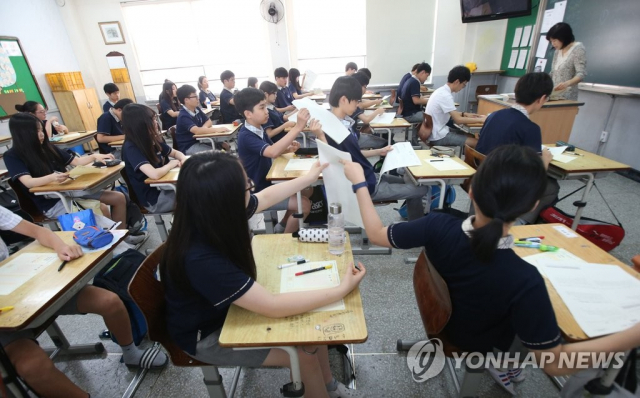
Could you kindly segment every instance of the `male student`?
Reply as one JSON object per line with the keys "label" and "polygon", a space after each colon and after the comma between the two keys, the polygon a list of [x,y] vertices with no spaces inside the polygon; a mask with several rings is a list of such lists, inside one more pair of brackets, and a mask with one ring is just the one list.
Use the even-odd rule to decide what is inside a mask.
{"label": "male student", "polygon": [[[480,138],[475,149],[481,153],[487,155],[496,148],[503,145],[515,144],[530,147],[537,152],[541,152],[541,128],[529,119],[530,115],[540,110],[553,91],[553,80],[547,73],[539,72],[526,74],[519,79],[515,88],[516,104],[511,107],[494,112],[488,116],[480,133]],[[527,223],[535,223],[541,210],[551,205],[556,201],[559,188],[558,183],[555,179],[548,177],[545,191],[537,207],[519,218]],[[542,158],[546,169],[552,157],[547,148],[542,153]]]}
{"label": "male student", "polygon": [[484,122],[486,116],[465,112],[460,112],[456,111],[455,103],[453,97],[453,93],[456,93],[465,88],[471,77],[470,70],[464,66],[456,66],[449,72],[446,84],[433,92],[429,98],[425,112],[433,118],[433,128],[429,140],[431,145],[450,146],[458,146],[462,147],[466,144],[475,149],[478,140],[463,133],[449,130],[448,122],[451,118],[455,124],[462,124]]}
{"label": "male student", "polygon": [[241,117],[236,110],[234,102],[234,95],[233,90],[235,86],[235,74],[229,70],[225,70],[220,74],[220,79],[224,87],[220,95],[220,110],[222,115],[223,123],[231,123],[236,120],[241,118]]}
{"label": "male student", "polygon": [[[356,110],[358,103],[362,96],[362,88],[360,84],[354,77],[347,76],[337,78],[329,95],[329,102],[331,106],[331,111],[349,130],[350,134],[339,144],[321,131],[316,132],[317,138],[342,151],[350,153],[353,160],[361,165],[365,174],[367,187],[374,201],[380,201],[406,199],[409,221],[424,216],[424,208],[421,200],[429,191],[429,186],[416,186],[409,179],[408,174],[403,177],[386,174],[378,175],[374,172],[373,167],[367,158],[377,156],[384,156],[394,148],[388,146],[380,149],[368,150],[361,150],[358,141],[359,132],[353,128],[354,120],[350,117]],[[398,170],[399,174],[405,170]],[[354,190],[358,188],[354,186]]]}
{"label": "male student", "polygon": [[97,119],[97,131],[96,140],[97,138],[100,153],[105,154],[113,154],[116,159],[121,159],[121,150],[110,146],[108,143],[124,139],[121,121],[123,107],[134,102],[130,99],[127,98],[117,101],[117,102]]}
{"label": "male student", "polygon": [[[246,121],[238,134],[238,154],[249,179],[255,184],[255,191],[259,192],[272,184],[266,178],[272,164],[272,160],[285,153],[295,152],[301,145],[295,140],[298,135],[305,127],[310,117],[308,110],[304,109],[299,110],[296,124],[285,136],[274,144],[261,126],[268,122],[269,116],[264,91],[249,87],[242,90],[235,97],[236,107],[242,114]],[[291,233],[297,231],[299,224],[297,219],[288,216],[294,211],[298,210],[296,194],[267,210],[287,210],[287,213],[279,225],[277,232]],[[311,188],[303,191],[302,204],[302,211],[305,217],[309,214],[311,205],[308,198],[312,192]],[[315,120],[311,120],[310,129],[316,136],[321,129],[321,124]],[[285,221],[287,227],[282,228]]]}
{"label": "male student", "polygon": [[[59,370],[54,365],[48,355],[37,343],[35,331],[31,328],[18,331],[8,332],[0,332],[0,342],[13,366],[17,372],[38,396],[49,397],[89,397],[88,393],[73,383]],[[152,358],[150,351],[143,351],[134,345],[130,319],[125,305],[116,294],[104,289],[88,285],[83,288],[58,311],[57,315],[67,315],[92,313],[101,315],[107,326],[121,344],[124,362],[128,366],[136,367],[147,358]],[[0,229],[13,231],[37,239],[41,245],[54,249],[61,261],[70,261],[83,255],[81,248],[74,244],[67,244],[50,230],[26,221],[3,207],[0,207]],[[169,359],[161,350],[152,361],[152,368],[160,368],[165,366]],[[9,256],[4,243],[0,238],[0,262]],[[60,272],[75,271],[68,266]],[[48,267],[58,267],[59,263]]]}
{"label": "male student", "polygon": [[[183,85],[177,91],[177,97],[181,104],[181,108],[176,123],[176,142],[179,151],[186,155],[192,155],[207,150],[213,149],[210,145],[196,140],[195,136],[203,134],[216,133],[230,131],[225,127],[212,127],[212,122],[206,115],[199,106],[199,98],[194,87],[190,85]],[[222,145],[225,150],[230,149],[228,144],[226,142]]]}
{"label": "male student", "polygon": [[292,104],[293,98],[291,92],[287,87],[288,77],[289,75],[287,69],[280,67],[275,69],[274,74],[275,79],[278,90],[276,97],[275,110],[282,113],[292,111],[296,108]]}
{"label": "male student", "polygon": [[269,114],[267,122],[262,126],[268,136],[274,143],[278,141],[286,135],[285,129],[288,127],[293,128],[297,122],[288,121],[288,117],[277,111],[274,106],[279,88],[273,82],[265,81],[260,84],[259,89],[264,92],[266,100],[268,113]]}
{"label": "male student", "polygon": [[[384,108],[379,108],[369,114],[365,114],[364,109],[381,103],[381,99],[376,101],[363,101],[359,104],[354,113],[349,116],[356,122],[355,127],[358,128],[358,121],[361,121],[360,132],[358,142],[361,149],[379,149],[387,146],[388,140],[372,134],[371,128],[369,125],[374,118],[384,113]],[[361,70],[351,76],[359,82],[362,87],[362,93],[364,94],[369,83],[369,77]]]}
{"label": "male student", "polygon": [[402,116],[407,122],[414,123],[419,123],[423,121],[423,117],[422,106],[426,105],[429,99],[425,97],[421,97],[420,87],[428,78],[431,72],[431,66],[427,63],[423,62],[418,65],[415,71],[415,74],[407,79],[402,89],[402,94],[400,97],[403,102]]}
{"label": "male student", "polygon": [[420,64],[419,62],[412,67],[411,71],[406,73],[401,79],[397,90],[396,102],[399,103],[399,98],[401,98],[402,94],[402,89],[407,80],[412,76],[415,75],[417,69]]}
{"label": "male student", "polygon": [[345,74],[346,76],[350,76],[357,72],[358,71],[358,67],[356,63],[352,62],[350,62],[346,64],[345,69]]}
{"label": "male student", "polygon": [[103,86],[104,91],[108,98],[108,99],[103,105],[103,113],[109,111],[107,110],[114,106],[116,102],[120,99],[120,95],[118,86],[113,83],[108,83]]}

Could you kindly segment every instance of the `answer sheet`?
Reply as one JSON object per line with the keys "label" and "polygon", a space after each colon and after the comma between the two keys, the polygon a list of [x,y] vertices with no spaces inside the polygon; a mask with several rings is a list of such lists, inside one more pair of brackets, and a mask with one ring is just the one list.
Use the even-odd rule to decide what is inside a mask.
{"label": "answer sheet", "polygon": [[544,252],[527,256],[521,258],[524,260],[533,265],[537,268],[541,275],[546,276],[544,273],[544,264],[556,262],[566,262],[586,263],[585,261],[566,250],[561,247],[558,251],[554,252]]}
{"label": "answer sheet", "polygon": [[293,158],[295,159],[290,159],[284,169],[286,171],[309,171],[315,162],[319,160],[316,158],[311,158],[299,159]]}
{"label": "answer sheet", "polygon": [[0,295],[6,295],[10,294],[40,272],[45,268],[53,264],[59,266],[62,262],[56,253],[23,253],[7,263],[0,268]]}
{"label": "answer sheet", "polygon": [[[293,105],[299,110],[306,108],[310,113],[312,119],[316,119],[321,123],[323,131],[333,139],[336,143],[340,144],[350,133],[347,127],[334,115],[330,111],[325,109],[314,101],[309,98],[301,98],[303,99],[293,101]],[[290,120],[297,120],[297,113],[288,118]]]}
{"label": "answer sheet", "polygon": [[[395,118],[395,114],[391,112],[387,112],[389,113],[384,113],[376,116],[375,118],[371,120],[370,124],[374,127],[376,127],[372,125],[376,124],[387,125],[393,122],[394,118]],[[365,113],[366,115],[373,113],[374,111],[367,110]]]}
{"label": "answer sheet", "polygon": [[[281,269],[281,274],[280,293],[284,293],[317,290],[339,286],[340,282],[340,278],[336,261],[325,261],[311,262],[297,265]],[[311,311],[312,312],[345,310],[345,305],[342,299],[334,303],[324,306]],[[295,273],[323,267],[331,264],[332,268],[295,277]]]}
{"label": "answer sheet", "polygon": [[440,171],[461,170],[465,170],[466,168],[465,166],[457,162],[451,158],[436,159],[428,158],[424,160],[430,165]]}
{"label": "answer sheet", "polygon": [[379,174],[383,174],[388,171],[402,167],[419,166],[421,162],[410,143],[408,142],[401,142],[393,145],[393,150],[387,153]]}

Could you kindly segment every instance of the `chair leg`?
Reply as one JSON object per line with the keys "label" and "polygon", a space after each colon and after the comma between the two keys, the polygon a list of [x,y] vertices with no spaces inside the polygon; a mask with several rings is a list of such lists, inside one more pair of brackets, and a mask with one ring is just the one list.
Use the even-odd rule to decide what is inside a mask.
{"label": "chair leg", "polygon": [[165,223],[160,214],[154,214],[153,217],[160,236],[162,242],[166,241],[168,237],[168,233],[166,229]]}
{"label": "chair leg", "polygon": [[225,392],[221,375],[220,375],[216,366],[206,366],[201,368],[204,376],[203,381],[208,391],[209,397],[214,398],[227,398],[226,392]]}

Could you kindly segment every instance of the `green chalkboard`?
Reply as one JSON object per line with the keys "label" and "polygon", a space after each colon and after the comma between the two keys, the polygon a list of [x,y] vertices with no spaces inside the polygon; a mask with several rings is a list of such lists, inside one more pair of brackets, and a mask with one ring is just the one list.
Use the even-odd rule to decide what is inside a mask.
{"label": "green chalkboard", "polygon": [[5,119],[17,111],[13,107],[17,104],[21,104],[28,100],[36,101],[47,107],[37,82],[32,72],[25,54],[18,38],[12,37],[0,36],[0,119]]}
{"label": "green chalkboard", "polygon": [[[623,86],[640,87],[640,78],[636,68],[640,63],[640,0],[568,0],[563,22],[568,23],[572,28],[576,41],[584,44],[587,56],[587,75],[584,82]],[[547,63],[545,71],[550,72],[555,50],[549,44],[546,55]],[[546,9],[552,9],[559,0],[549,0]]]}
{"label": "green chalkboard", "polygon": [[538,12],[538,8],[540,0],[532,0],[532,8],[531,15],[509,19],[508,21],[504,47],[502,60],[500,69],[505,71],[502,75],[509,76],[520,77],[526,73],[526,67],[527,63],[525,62],[524,68],[520,69],[513,68],[509,68],[509,62],[511,58],[512,51],[516,50],[519,54],[521,50],[527,50],[527,61],[531,54],[531,50],[527,43],[522,43],[524,46],[513,47],[513,43],[517,28],[523,28],[530,25],[532,30],[531,35],[533,35],[533,29],[535,26]]}

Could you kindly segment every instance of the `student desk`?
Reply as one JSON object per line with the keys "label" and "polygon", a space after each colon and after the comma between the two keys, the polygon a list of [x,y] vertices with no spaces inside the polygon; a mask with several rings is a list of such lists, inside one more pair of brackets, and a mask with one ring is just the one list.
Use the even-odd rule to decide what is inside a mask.
{"label": "student desk", "polygon": [[[239,349],[260,348],[280,348],[288,352],[291,358],[292,381],[296,387],[301,386],[299,363],[296,347],[323,344],[343,344],[362,343],[367,340],[368,335],[359,288],[356,288],[344,298],[345,310],[338,311],[309,312],[302,314],[276,319],[263,316],[234,305],[230,306],[219,340],[220,346]],[[345,270],[353,261],[350,243],[347,235],[344,255],[339,256],[331,255],[328,251],[328,243],[302,243],[289,234],[261,235],[253,237],[252,245],[257,269],[257,282],[273,294],[280,293],[281,272],[276,266],[287,262],[286,258],[294,254],[300,254],[310,261],[321,261],[336,260],[341,279]]]}
{"label": "student desk", "polygon": [[323,93],[321,94],[315,94],[311,96],[308,97],[308,98],[317,102],[321,103],[325,100],[327,95]]}
{"label": "student desk", "polygon": [[144,183],[150,185],[159,189],[172,189],[176,192],[176,187],[179,175],[180,169],[179,167],[171,170],[169,172],[159,179],[155,179],[147,178]]}
{"label": "student desk", "polygon": [[238,126],[234,126],[233,124],[218,124],[211,127],[225,127],[229,129],[229,131],[220,133],[211,133],[194,135],[194,138],[199,141],[207,141],[211,144],[212,148],[215,148],[215,142],[220,141],[228,141],[234,139],[237,135],[238,131],[243,124],[238,124]]}
{"label": "student desk", "polygon": [[8,150],[12,144],[12,137],[10,136],[0,136],[0,146],[3,146],[7,147]]}
{"label": "student desk", "polygon": [[483,122],[478,122],[480,123],[460,124],[455,124],[454,122],[454,126],[469,135],[472,136],[477,139],[479,138],[479,134],[484,124]]}
{"label": "student desk", "polygon": [[386,105],[376,105],[363,109],[366,110],[372,110],[383,109],[387,110],[395,108],[392,105],[388,104]]}
{"label": "student desk", "polygon": [[122,147],[124,143],[124,139],[121,140],[113,141],[108,144],[110,146],[116,148],[122,148]]}
{"label": "student desk", "polygon": [[382,97],[382,95],[378,94],[372,94],[366,93],[362,95],[362,99],[365,100],[372,100],[381,99]]}
{"label": "student desk", "polygon": [[407,122],[404,118],[394,118],[392,122],[387,124],[383,123],[370,123],[370,127],[374,130],[379,130],[383,129],[388,131],[388,145],[391,145],[392,134],[391,133],[391,129],[396,128],[405,128],[405,140],[409,140],[409,128],[411,127],[411,123]]}
{"label": "student desk", "polygon": [[[617,265],[632,276],[640,279],[640,274],[636,272],[630,267],[621,262],[580,235],[570,238],[561,233],[558,229],[567,229],[563,224],[538,224],[536,225],[516,226],[511,228],[511,234],[516,238],[521,238],[533,236],[545,236],[544,243],[562,248],[590,263],[609,264]],[[545,278],[545,282],[558,324],[564,338],[570,342],[575,342],[589,339],[580,327],[550,281]],[[515,247],[513,249],[518,256],[522,257],[542,253],[537,249]],[[616,377],[618,370],[609,369],[602,378],[602,382],[612,381]],[[565,377],[553,379],[560,386],[564,385]]]}
{"label": "student desk", "polygon": [[[571,228],[576,230],[579,224],[583,209],[586,205],[586,199],[593,185],[595,178],[603,178],[610,174],[611,172],[630,169],[630,166],[592,153],[581,149],[576,148],[574,152],[583,156],[575,156],[575,159],[567,163],[564,163],[552,160],[547,171],[548,175],[557,180],[574,179],[580,180],[586,185],[581,200],[585,205],[578,208],[573,222]],[[551,147],[555,147],[555,144],[545,144],[545,146]],[[569,153],[565,151],[565,154]]]}
{"label": "student desk", "polygon": [[82,145],[89,142],[94,139],[95,134],[96,136],[96,131],[92,131],[88,132],[71,132],[62,136],[62,138],[58,141],[52,141],[52,144],[56,146],[60,149],[64,149],[71,148],[77,146]]}
{"label": "student desk", "polygon": [[[58,261],[44,269],[8,295],[0,295],[0,307],[9,306],[16,307],[11,311],[0,314],[0,331],[5,332],[17,331],[28,328],[36,328],[44,324],[70,299],[76,294],[111,260],[113,248],[125,238],[125,233],[111,248],[85,254],[81,257],[66,264],[62,271],[57,270],[62,261]],[[57,349],[66,354],[83,354],[101,352],[105,351],[102,343],[85,345],[71,346],[58,326],[55,323],[46,330],[52,337],[54,341],[58,341]],[[44,247],[36,241],[30,244],[0,263],[0,268],[13,259],[24,253],[55,253],[55,250]],[[53,232],[68,244],[73,243],[73,232]]]}
{"label": "student desk", "polygon": [[446,184],[452,185],[461,183],[475,174],[475,170],[468,165],[458,157],[451,157],[455,162],[464,166],[464,169],[456,170],[439,171],[430,164],[429,160],[437,160],[441,158],[431,156],[431,150],[416,150],[415,152],[422,163],[420,166],[414,166],[406,168],[410,171],[410,176],[416,185],[439,185],[441,190],[438,208],[443,208],[444,204]]}
{"label": "student desk", "polygon": [[95,169],[94,173],[80,175],[74,180],[69,179],[62,183],[56,182],[37,187],[31,188],[28,190],[36,195],[49,195],[56,196],[61,199],[68,213],[72,213],[71,203],[71,198],[76,197],[80,197],[100,191],[117,180],[120,176],[120,172],[125,166],[121,162],[118,166],[98,168],[91,166],[80,166],[85,168],[89,167]]}
{"label": "student desk", "polygon": [[[559,140],[568,142],[574,122],[575,118],[578,113],[578,107],[584,105],[584,102],[573,101],[569,100],[562,100],[558,101],[549,101],[544,104],[542,108],[530,116],[531,120],[541,127],[542,142],[555,142]],[[504,101],[503,99],[498,99],[487,96],[478,96],[478,109],[477,113],[486,115],[499,110],[511,107],[515,104],[515,100]]]}

